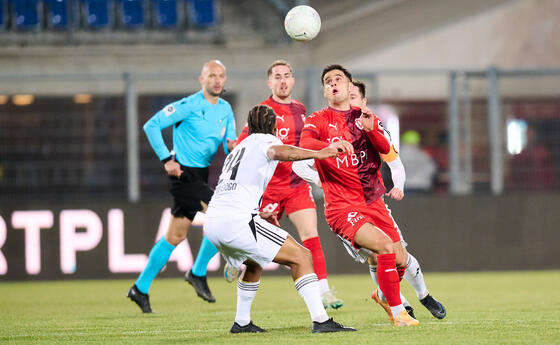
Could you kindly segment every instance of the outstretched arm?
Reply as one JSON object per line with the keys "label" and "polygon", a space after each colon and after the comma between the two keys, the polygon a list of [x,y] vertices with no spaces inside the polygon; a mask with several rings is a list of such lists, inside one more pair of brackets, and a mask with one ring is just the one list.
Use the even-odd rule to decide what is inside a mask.
{"label": "outstretched arm", "polygon": [[318,151],[304,149],[289,145],[273,145],[268,148],[267,153],[268,157],[273,160],[286,161],[295,161],[314,158],[315,159],[324,159],[337,156],[339,152],[336,148],[330,147],[326,147]]}

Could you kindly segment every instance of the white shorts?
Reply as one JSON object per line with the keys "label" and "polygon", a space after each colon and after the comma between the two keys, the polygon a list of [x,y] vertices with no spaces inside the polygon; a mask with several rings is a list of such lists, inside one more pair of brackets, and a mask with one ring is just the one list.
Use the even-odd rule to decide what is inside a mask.
{"label": "white shorts", "polygon": [[287,232],[271,224],[257,215],[253,217],[241,218],[228,217],[228,215],[223,215],[220,217],[208,217],[208,214],[205,220],[204,230],[207,237],[216,247],[229,265],[235,268],[240,268],[243,263],[247,260],[253,261],[263,267],[272,262],[288,236]]}
{"label": "white shorts", "polygon": [[[350,256],[356,261],[360,263],[366,263],[368,258],[373,252],[371,250],[364,248],[356,249],[351,243],[351,242],[345,239],[339,235],[337,235],[338,239],[340,240]],[[402,247],[406,248],[408,244],[404,239],[401,232],[399,227],[397,225],[397,230],[401,239]]]}

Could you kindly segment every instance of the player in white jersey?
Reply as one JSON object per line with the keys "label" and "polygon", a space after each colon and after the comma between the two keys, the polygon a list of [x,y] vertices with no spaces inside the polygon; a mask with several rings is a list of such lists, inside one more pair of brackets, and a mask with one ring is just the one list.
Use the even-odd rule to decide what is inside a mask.
{"label": "player in white jersey", "polygon": [[259,213],[260,202],[265,189],[275,170],[278,160],[293,161],[312,158],[321,159],[336,157],[339,151],[343,152],[347,149],[337,142],[319,151],[307,150],[283,144],[276,136],[276,115],[273,109],[265,105],[259,105],[250,110],[248,120],[249,136],[234,149],[225,161],[218,185],[210,202],[206,215],[204,230],[208,238],[222,254],[227,263],[236,269],[245,263],[246,269],[242,277],[238,280],[237,299],[237,313],[230,333],[257,333],[266,331],[252,323],[250,314],[251,306],[258,288],[263,267],[273,261],[290,267],[296,288],[308,307],[313,322],[312,333],[351,331],[356,329],[339,325],[328,316],[322,304],[317,276],[314,272],[310,251],[299,244],[285,231],[265,220],[271,214]]}

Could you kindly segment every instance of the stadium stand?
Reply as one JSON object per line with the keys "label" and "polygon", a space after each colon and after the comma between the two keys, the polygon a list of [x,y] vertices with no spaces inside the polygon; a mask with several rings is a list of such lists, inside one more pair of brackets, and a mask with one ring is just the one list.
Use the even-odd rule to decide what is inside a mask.
{"label": "stadium stand", "polygon": [[11,0],[12,10],[12,14],[14,26],[17,30],[26,31],[39,29],[41,20],[40,12],[41,13],[40,7],[41,3],[37,0]]}
{"label": "stadium stand", "polygon": [[4,29],[5,27],[5,6],[4,1],[1,1],[0,4],[0,31]]}
{"label": "stadium stand", "polygon": [[117,0],[117,5],[119,16],[119,22],[120,26],[129,29],[140,29],[145,26],[144,1],[140,0]]}
{"label": "stadium stand", "polygon": [[46,27],[55,30],[65,30],[70,28],[74,24],[75,16],[73,11],[74,9],[74,2],[71,0],[45,0],[46,12]]}
{"label": "stadium stand", "polygon": [[112,20],[111,12],[111,8],[113,4],[110,0],[82,0],[83,4],[83,15],[87,24],[88,28],[96,30],[109,28],[111,24]]}
{"label": "stadium stand", "polygon": [[217,8],[215,0],[187,0],[187,6],[189,22],[194,26],[200,28],[207,28],[215,26],[217,21]]}
{"label": "stadium stand", "polygon": [[152,0],[152,6],[153,16],[154,22],[157,28],[164,29],[168,29],[177,27],[179,22],[178,11],[178,5],[176,0]]}
{"label": "stadium stand", "polygon": [[[176,35],[168,31],[187,31],[191,29],[199,33],[216,31],[220,22],[219,10],[220,2],[216,0],[0,0],[0,30],[6,33],[0,39],[0,43],[43,44],[62,43],[130,43],[160,42],[165,37],[171,41],[183,41],[184,35]],[[139,31],[145,32],[142,40],[131,34]]]}

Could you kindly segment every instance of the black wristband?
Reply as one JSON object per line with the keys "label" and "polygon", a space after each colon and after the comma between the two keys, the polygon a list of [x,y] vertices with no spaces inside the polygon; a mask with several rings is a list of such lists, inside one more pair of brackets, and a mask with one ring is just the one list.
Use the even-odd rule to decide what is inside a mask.
{"label": "black wristband", "polygon": [[170,155],[170,156],[160,161],[163,163],[164,164],[169,161],[173,159],[173,156]]}

